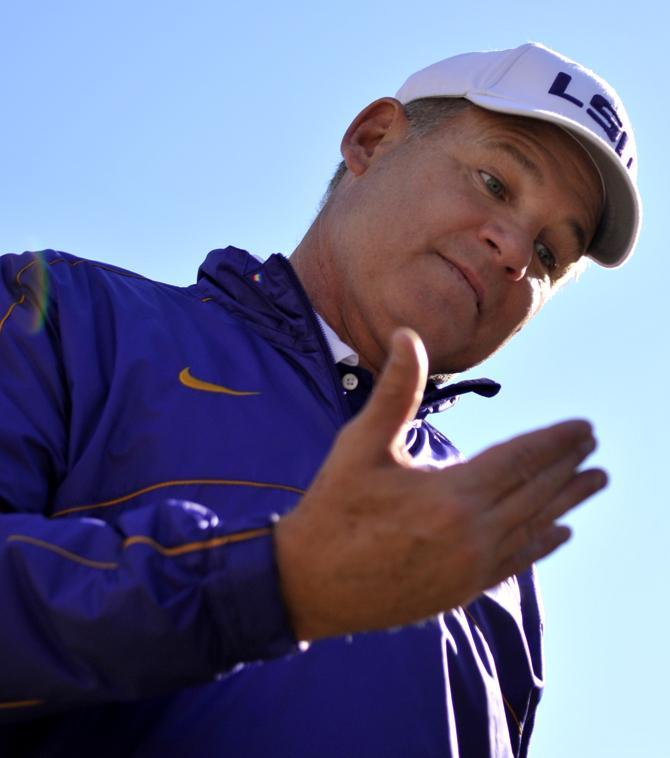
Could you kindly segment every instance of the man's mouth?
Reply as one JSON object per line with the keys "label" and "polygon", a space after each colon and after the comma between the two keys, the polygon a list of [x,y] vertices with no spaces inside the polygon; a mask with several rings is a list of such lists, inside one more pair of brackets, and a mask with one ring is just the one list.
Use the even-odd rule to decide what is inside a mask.
{"label": "man's mouth", "polygon": [[454,272],[462,278],[462,279],[472,291],[478,311],[481,311],[484,297],[484,289],[479,279],[474,272],[459,263],[458,264],[442,256],[441,256],[447,265],[449,265]]}

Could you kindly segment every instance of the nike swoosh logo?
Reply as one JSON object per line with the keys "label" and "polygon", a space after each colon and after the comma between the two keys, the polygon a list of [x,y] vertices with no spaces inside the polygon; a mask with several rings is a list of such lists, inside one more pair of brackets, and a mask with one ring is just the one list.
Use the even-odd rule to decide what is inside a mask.
{"label": "nike swoosh logo", "polygon": [[261,392],[251,391],[239,391],[221,385],[208,382],[198,379],[191,374],[190,367],[185,367],[179,374],[179,381],[185,386],[196,390],[208,392],[219,393],[237,397],[259,395]]}

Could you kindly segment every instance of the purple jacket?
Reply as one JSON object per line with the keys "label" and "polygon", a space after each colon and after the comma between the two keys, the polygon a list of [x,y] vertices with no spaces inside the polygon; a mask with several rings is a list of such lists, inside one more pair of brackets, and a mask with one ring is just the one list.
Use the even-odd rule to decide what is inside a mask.
{"label": "purple jacket", "polygon": [[[469,605],[413,627],[319,642],[298,651],[281,601],[272,547],[272,520],[293,507],[310,483],[357,400],[347,396],[308,301],[286,259],[275,254],[264,265],[242,251],[230,248],[209,253],[194,286],[182,288],[154,282],[123,270],[52,251],[0,258],[0,608],[0,755],[320,757],[525,756],[542,683],[541,616],[532,573],[510,579]],[[421,464],[442,467],[458,460],[457,450],[423,418],[451,404],[462,392],[496,393],[493,383],[465,382],[429,391],[407,444]]]}

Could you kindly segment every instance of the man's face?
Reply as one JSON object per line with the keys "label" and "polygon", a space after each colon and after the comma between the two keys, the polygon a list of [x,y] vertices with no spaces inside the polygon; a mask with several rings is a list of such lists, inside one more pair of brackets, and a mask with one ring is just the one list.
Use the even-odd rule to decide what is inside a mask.
{"label": "man's face", "polygon": [[601,182],[586,153],[574,139],[553,124],[492,113],[472,106],[427,136],[393,141],[374,152],[367,168],[358,175],[347,174],[323,225],[331,254],[333,297],[338,304],[339,334],[357,349],[366,365],[376,371],[381,368],[394,328],[410,325],[425,341],[432,373],[452,373],[471,367],[494,352],[539,311],[557,285],[585,251],[597,226],[602,202]]}

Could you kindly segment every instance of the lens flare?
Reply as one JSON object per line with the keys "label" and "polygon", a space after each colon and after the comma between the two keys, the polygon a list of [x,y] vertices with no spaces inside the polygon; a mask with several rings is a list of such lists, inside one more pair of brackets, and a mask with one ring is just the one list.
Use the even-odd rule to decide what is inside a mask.
{"label": "lens flare", "polygon": [[48,264],[46,262],[42,251],[34,253],[34,261],[32,267],[32,277],[33,281],[32,296],[34,306],[30,330],[33,334],[43,330],[49,301],[49,277],[47,269]]}

